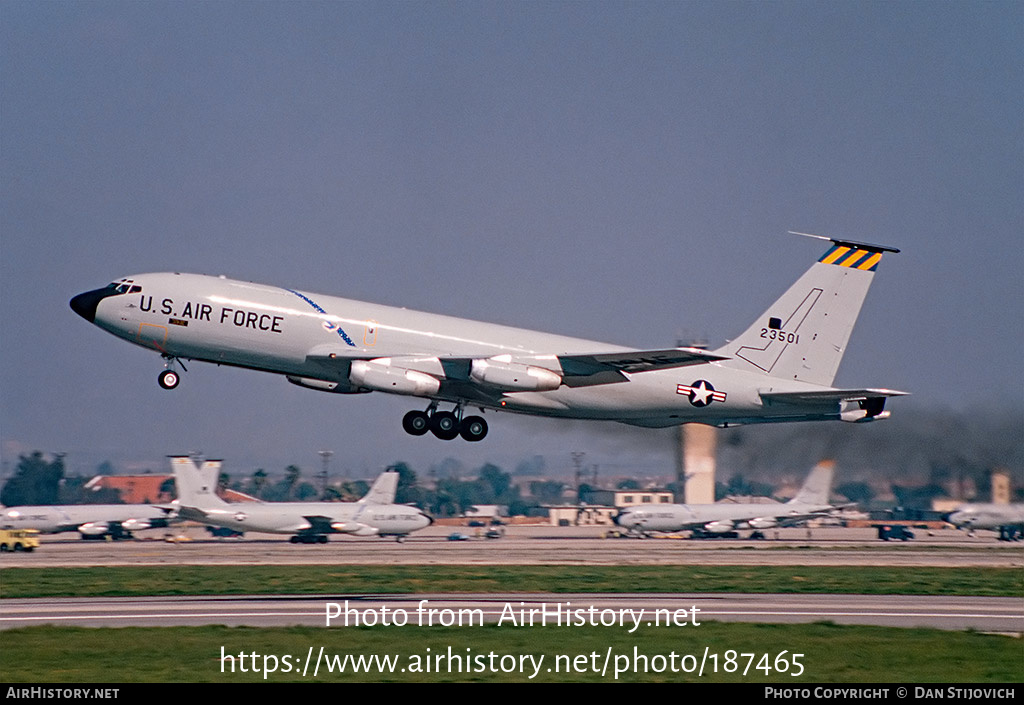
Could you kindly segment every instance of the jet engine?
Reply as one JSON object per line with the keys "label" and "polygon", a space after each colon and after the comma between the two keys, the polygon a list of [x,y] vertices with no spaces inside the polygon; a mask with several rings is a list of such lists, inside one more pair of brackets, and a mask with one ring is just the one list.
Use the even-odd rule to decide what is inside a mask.
{"label": "jet engine", "polygon": [[109,524],[106,522],[89,522],[79,526],[78,530],[82,535],[93,536],[101,536],[109,532]]}
{"label": "jet engine", "polygon": [[766,517],[751,519],[747,522],[750,527],[756,529],[767,529],[776,527],[778,524],[774,518]]}
{"label": "jet engine", "polygon": [[706,524],[704,528],[707,531],[715,533],[721,533],[731,531],[734,527],[734,522],[726,520],[724,521],[716,521]]}
{"label": "jet engine", "polygon": [[130,519],[121,523],[121,527],[127,531],[133,531],[151,528],[153,525],[151,521],[147,520],[134,519]]}
{"label": "jet engine", "polygon": [[430,396],[438,393],[440,387],[439,379],[425,373],[394,366],[377,361],[359,361],[352,362],[349,378],[353,385],[371,390],[418,396]]}
{"label": "jet engine", "polygon": [[856,423],[863,423],[887,418],[891,415],[889,411],[884,411],[885,397],[872,397],[856,402],[856,407],[848,403],[844,404],[840,414],[840,419],[845,422]]}
{"label": "jet engine", "polygon": [[336,522],[331,524],[331,528],[337,531],[357,536],[373,536],[379,534],[379,529],[357,522],[352,522],[348,523],[342,522]]}
{"label": "jet engine", "polygon": [[558,389],[562,383],[562,378],[559,374],[543,368],[513,363],[508,356],[500,356],[492,358],[472,360],[470,378],[481,384],[509,391],[550,391]]}

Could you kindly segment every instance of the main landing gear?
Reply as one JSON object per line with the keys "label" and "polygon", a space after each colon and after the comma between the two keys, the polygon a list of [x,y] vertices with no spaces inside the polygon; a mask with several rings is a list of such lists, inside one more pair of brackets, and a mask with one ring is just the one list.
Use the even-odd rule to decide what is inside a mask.
{"label": "main landing gear", "polygon": [[176,388],[180,381],[180,376],[175,367],[179,363],[183,370],[187,371],[183,363],[177,358],[168,355],[164,355],[165,363],[165,370],[158,375],[158,383],[161,388],[168,390]]}
{"label": "main landing gear", "polygon": [[321,534],[298,534],[290,537],[289,542],[293,544],[312,544],[316,543],[320,544],[324,544],[328,543],[328,536]]}
{"label": "main landing gear", "polygon": [[486,436],[488,429],[486,421],[480,416],[472,416],[462,417],[462,408],[460,404],[451,412],[436,411],[437,403],[432,403],[426,411],[412,410],[403,417],[403,427],[407,433],[416,436],[424,435],[429,431],[441,440],[451,440],[461,435],[464,440],[471,442],[481,441]]}

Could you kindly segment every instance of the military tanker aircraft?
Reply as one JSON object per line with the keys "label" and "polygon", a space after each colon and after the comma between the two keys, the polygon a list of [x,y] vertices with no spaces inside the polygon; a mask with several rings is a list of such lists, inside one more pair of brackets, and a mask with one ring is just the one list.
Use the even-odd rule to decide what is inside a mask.
{"label": "military tanker aircraft", "polygon": [[165,390],[176,387],[187,359],[281,374],[294,384],[323,392],[354,394],[377,391],[424,399],[427,408],[408,411],[402,425],[409,434],[480,441],[489,428],[482,415],[465,413],[469,409],[496,410],[551,417],[615,421],[643,427],[663,427],[695,422],[721,427],[743,424],[823,420],[867,422],[888,417],[885,399],[905,393],[883,388],[836,388],[831,385],[878,264],[889,247],[821,237],[830,242],[827,250],[795,283],[739,336],[715,351],[691,347],[643,350],[323,295],[301,290],[204,275],[171,272],[133,275],[71,298],[70,307],[87,321],[125,340],[161,354],[166,364],[157,381]]}
{"label": "military tanker aircraft", "polygon": [[402,538],[412,532],[430,525],[433,519],[414,506],[394,504],[399,476],[397,472],[382,472],[364,497],[356,502],[258,502],[228,503],[215,494],[215,477],[206,476],[197,469],[192,459],[186,456],[171,456],[171,462],[179,491],[179,517],[241,532],[250,531],[269,533],[290,534],[292,543],[327,543],[329,534],[346,534],[363,537],[373,536]]}
{"label": "military tanker aircraft", "polygon": [[832,514],[837,508],[828,502],[834,473],[834,461],[823,461],[812,469],[797,495],[785,503],[752,503],[720,502],[712,504],[683,504],[643,505],[625,508],[614,517],[615,522],[635,534],[643,536],[651,532],[674,532],[688,530],[700,535],[732,533],[737,529],[751,529],[756,531],[783,526],[794,526],[810,519]]}

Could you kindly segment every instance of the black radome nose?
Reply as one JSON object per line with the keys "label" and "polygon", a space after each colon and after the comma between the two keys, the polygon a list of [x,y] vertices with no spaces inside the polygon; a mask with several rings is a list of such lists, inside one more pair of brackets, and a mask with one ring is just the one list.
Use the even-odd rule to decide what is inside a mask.
{"label": "black radome nose", "polygon": [[96,289],[78,295],[72,298],[69,303],[71,308],[79,315],[92,324],[95,320],[97,308],[100,301],[110,295],[107,289]]}

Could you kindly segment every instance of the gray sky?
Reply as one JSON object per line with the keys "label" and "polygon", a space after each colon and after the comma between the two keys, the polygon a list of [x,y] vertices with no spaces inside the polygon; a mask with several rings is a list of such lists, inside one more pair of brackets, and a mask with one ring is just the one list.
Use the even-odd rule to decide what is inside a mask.
{"label": "gray sky", "polygon": [[671,461],[666,435],[615,425],[491,416],[491,435],[480,445],[407,437],[400,416],[421,402],[381,394],[347,398],[303,390],[271,375],[193,363],[177,391],[158,389],[159,358],[90,326],[67,308],[72,295],[132,273],[172,270],[219,274],[639,347],[671,346],[679,335],[707,337],[714,346],[737,334],[823,252],[822,244],[785,234],[790,229],[897,246],[904,252],[884,258],[835,383],[905,389],[915,396],[889,404],[949,407],[1024,403],[1020,358],[1024,341],[1022,125],[1024,9],[1020,3],[289,2],[4,2],[0,2],[0,247],[0,439],[7,468],[30,449],[68,452],[72,471],[89,472],[102,460],[153,468],[164,454],[199,450],[228,459],[225,470],[278,469],[293,461],[315,471],[321,447],[336,451],[331,468],[366,475],[397,459],[421,469],[450,455],[469,466],[545,454],[550,466],[569,465],[569,451],[582,450],[595,462],[657,466]]}

